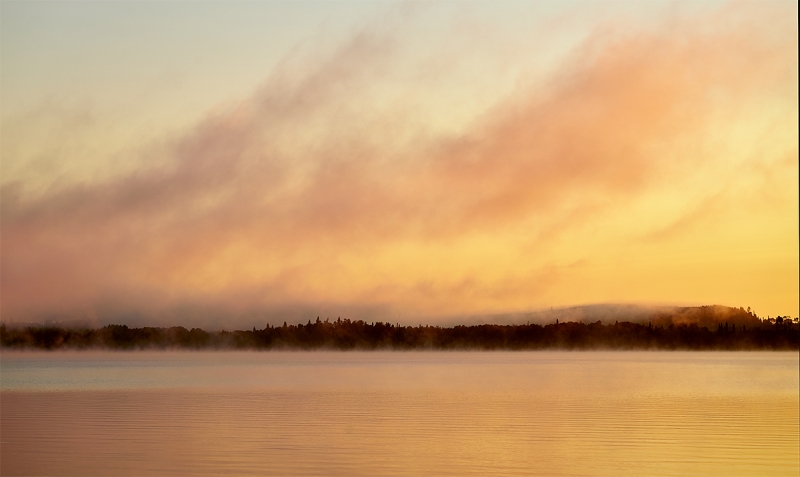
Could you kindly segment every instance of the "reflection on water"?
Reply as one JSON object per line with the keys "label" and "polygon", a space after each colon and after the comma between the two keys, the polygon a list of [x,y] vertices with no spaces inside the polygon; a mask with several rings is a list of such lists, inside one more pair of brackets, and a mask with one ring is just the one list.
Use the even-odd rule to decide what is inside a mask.
{"label": "reflection on water", "polygon": [[648,475],[798,475],[800,469],[798,353],[569,352],[497,353],[466,352],[308,353],[6,353],[0,357],[0,474],[7,475]]}

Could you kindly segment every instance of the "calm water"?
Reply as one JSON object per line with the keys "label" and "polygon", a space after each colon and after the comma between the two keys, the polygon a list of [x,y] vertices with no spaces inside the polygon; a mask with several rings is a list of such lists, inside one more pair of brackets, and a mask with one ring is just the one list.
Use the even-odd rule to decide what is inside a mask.
{"label": "calm water", "polygon": [[0,358],[0,474],[5,475],[556,475],[660,476],[685,475],[799,476],[800,472],[800,394],[798,353],[570,352],[372,352],[265,352],[1,353]]}

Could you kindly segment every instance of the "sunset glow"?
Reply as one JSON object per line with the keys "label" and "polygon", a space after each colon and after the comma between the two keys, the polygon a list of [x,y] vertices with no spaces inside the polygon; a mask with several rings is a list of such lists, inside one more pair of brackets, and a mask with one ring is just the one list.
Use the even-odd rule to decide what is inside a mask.
{"label": "sunset glow", "polygon": [[592,303],[749,306],[760,315],[798,315],[798,39],[796,2],[710,3],[456,3],[440,4],[217,2],[3,2],[2,7],[0,305],[3,321],[73,320],[218,327],[304,321],[317,315],[418,324],[467,315],[519,312]]}

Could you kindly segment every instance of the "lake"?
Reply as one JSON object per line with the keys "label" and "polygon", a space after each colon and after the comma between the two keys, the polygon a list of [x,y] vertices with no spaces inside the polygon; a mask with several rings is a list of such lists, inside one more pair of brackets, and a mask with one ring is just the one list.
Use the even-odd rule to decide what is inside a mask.
{"label": "lake", "polygon": [[667,476],[688,475],[797,476],[800,472],[800,358],[794,352],[11,352],[0,352],[0,474],[7,475],[400,475]]}

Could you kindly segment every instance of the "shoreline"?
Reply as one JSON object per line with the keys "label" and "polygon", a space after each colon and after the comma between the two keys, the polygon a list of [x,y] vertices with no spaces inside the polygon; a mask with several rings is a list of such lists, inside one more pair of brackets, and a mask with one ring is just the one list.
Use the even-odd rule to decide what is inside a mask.
{"label": "shoreline", "polygon": [[179,326],[166,328],[156,327],[129,328],[125,325],[110,325],[94,329],[72,329],[49,326],[19,328],[0,326],[0,351],[20,350],[133,351],[205,350],[210,351],[416,351],[729,351],[800,351],[800,325],[792,322],[777,324],[765,323],[755,326],[719,324],[715,331],[692,324],[657,326],[626,322],[605,325],[598,321],[590,324],[571,322],[542,325],[483,325],[444,327],[428,326],[398,326],[391,324],[343,320],[321,322],[275,327],[268,325],[261,330],[207,331],[197,328],[188,329]]}

